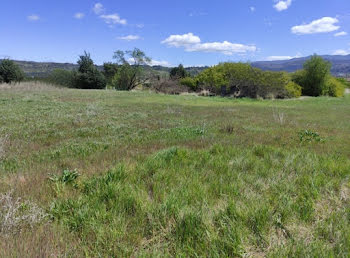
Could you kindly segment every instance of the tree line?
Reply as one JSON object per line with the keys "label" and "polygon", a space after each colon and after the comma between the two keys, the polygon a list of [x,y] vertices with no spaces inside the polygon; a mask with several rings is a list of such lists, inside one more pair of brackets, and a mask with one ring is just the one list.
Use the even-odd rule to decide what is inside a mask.
{"label": "tree line", "polygon": [[314,55],[304,63],[303,69],[294,73],[265,71],[253,67],[247,63],[221,63],[205,70],[197,76],[192,78],[184,77],[179,82],[193,89],[200,88],[209,89],[217,94],[230,95],[238,97],[249,97],[254,98],[258,97],[267,98],[271,97],[276,98],[298,97],[302,95],[309,96],[328,96],[339,97],[344,95],[345,88],[347,83],[343,78],[335,78],[330,74],[331,64],[320,56]]}
{"label": "tree line", "polygon": [[[89,53],[85,52],[78,59],[78,69],[73,71],[59,69],[52,72],[46,80],[52,83],[72,88],[85,89],[102,89],[109,88],[128,91],[140,86],[153,88],[157,91],[163,91],[167,93],[178,93],[182,91],[189,91],[198,92],[206,90],[215,95],[257,98],[285,98],[298,97],[302,95],[313,96],[327,95],[336,97],[343,96],[346,83],[343,79],[333,77],[330,73],[331,64],[319,56],[315,55],[305,62],[303,69],[294,73],[266,71],[253,67],[248,63],[236,63],[226,62],[208,68],[193,77],[181,64],[171,69],[168,77],[162,78],[159,73],[147,72],[145,68],[151,63],[151,59],[140,49],[136,48],[129,51],[116,51],[113,56],[114,62],[103,63],[103,71],[98,70]],[[0,64],[0,81],[5,83],[18,82],[24,79],[24,74],[12,60],[3,60]]]}

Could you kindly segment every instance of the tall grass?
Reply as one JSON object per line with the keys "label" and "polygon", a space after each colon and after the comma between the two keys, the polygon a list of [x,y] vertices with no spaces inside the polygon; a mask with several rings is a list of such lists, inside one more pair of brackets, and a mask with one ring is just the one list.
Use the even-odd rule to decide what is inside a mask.
{"label": "tall grass", "polygon": [[[22,221],[11,234],[0,232],[0,257],[21,257],[146,256],[216,256],[324,257],[333,256],[346,257],[349,252],[349,215],[350,95],[340,98],[327,97],[284,100],[260,100],[189,96],[172,96],[143,92],[89,91],[69,89],[58,89],[47,85],[19,84],[0,89],[0,133],[2,153],[0,160],[0,194],[12,193],[12,203],[19,209],[15,219],[34,209],[27,203],[33,204],[48,216],[34,223]],[[0,210],[7,214],[2,204]]]}
{"label": "tall grass", "polygon": [[219,257],[261,254],[271,256],[345,256],[349,253],[350,230],[346,206],[347,200],[341,198],[344,186],[349,191],[347,183],[350,167],[350,161],[338,156],[328,157],[320,156],[297,150],[286,151],[276,148],[257,146],[251,149],[229,148],[218,145],[207,150],[195,151],[179,148],[172,148],[163,150],[130,166],[122,164],[111,169],[104,175],[81,181],[72,198],[60,198],[54,201],[51,210],[52,217],[77,236],[91,256],[212,256]]}

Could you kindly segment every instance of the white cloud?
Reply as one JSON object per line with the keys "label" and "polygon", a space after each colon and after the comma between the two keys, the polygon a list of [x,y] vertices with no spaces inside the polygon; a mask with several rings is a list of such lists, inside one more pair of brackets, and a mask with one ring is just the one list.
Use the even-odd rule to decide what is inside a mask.
{"label": "white cloud", "polygon": [[[150,60],[152,61],[148,63],[148,65],[153,66],[160,66],[169,67],[173,66],[168,62],[166,61]],[[134,61],[135,59],[131,57],[132,58],[127,59],[127,62],[131,64],[132,64],[136,61]]]}
{"label": "white cloud", "polygon": [[189,17],[194,17],[205,16],[209,14],[206,12],[190,12],[189,15]]}
{"label": "white cloud", "polygon": [[152,60],[150,64],[152,66],[160,66],[169,67],[173,66],[168,62],[166,61],[162,61]]}
{"label": "white cloud", "polygon": [[290,6],[292,2],[292,0],[287,0],[283,1],[278,1],[274,6],[274,8],[278,11],[282,11],[287,10]]}
{"label": "white cloud", "polygon": [[178,35],[172,35],[168,37],[168,38],[161,42],[162,44],[166,44],[170,46],[177,47],[185,47],[193,44],[197,44],[201,42],[200,38],[192,33],[186,33],[188,34]]}
{"label": "white cloud", "polygon": [[350,50],[347,50],[339,49],[335,51],[334,50],[333,55],[350,55]]}
{"label": "white cloud", "polygon": [[298,58],[302,56],[300,52],[299,52],[294,56],[270,56],[265,59],[268,61],[274,61],[285,60],[289,60],[294,58]]}
{"label": "white cloud", "polygon": [[254,52],[256,51],[256,47],[252,45],[246,45],[228,42],[229,41],[222,41],[224,42],[219,42],[203,43],[192,45],[184,50],[191,52],[218,52],[227,55],[232,55],[238,53]]}
{"label": "white cloud", "polygon": [[127,24],[127,20],[123,19],[121,19],[119,15],[115,13],[115,14],[104,15],[100,15],[100,19],[101,17],[105,22],[106,23],[111,25],[118,24],[125,25]]}
{"label": "white cloud", "polygon": [[265,59],[268,61],[274,61],[285,60],[289,60],[294,58],[291,56],[270,56]]}
{"label": "white cloud", "polygon": [[104,20],[104,22],[110,25],[110,27],[113,27],[113,25],[118,24],[125,25],[127,24],[127,20],[125,19],[121,19],[121,18],[117,13],[109,14],[105,14],[106,9],[104,7],[101,3],[96,3],[93,8],[93,12],[97,15],[99,15],[100,18]]}
{"label": "white cloud", "polygon": [[205,67],[208,65],[202,64],[200,64],[188,65],[187,64],[183,66],[186,68],[191,67]]}
{"label": "white cloud", "polygon": [[37,15],[34,14],[29,16],[26,18],[30,21],[36,21],[40,20],[40,17]]}
{"label": "white cloud", "polygon": [[168,38],[161,42],[162,44],[166,44],[173,47],[184,47],[186,52],[218,52],[227,55],[232,55],[238,53],[254,52],[258,49],[253,45],[246,45],[228,42],[228,41],[219,42],[215,42],[201,43],[200,38],[192,33],[188,33],[181,35],[172,35],[168,37]]}
{"label": "white cloud", "polygon": [[323,18],[316,20],[315,20],[308,24],[298,25],[300,26],[295,26],[291,28],[291,32],[295,34],[308,34],[325,33],[335,31],[337,30],[341,27],[339,26],[334,25],[339,22],[339,20],[335,18],[329,17],[323,17]]}
{"label": "white cloud", "polygon": [[348,33],[344,31],[336,33],[333,35],[336,37],[342,36],[346,36]]}
{"label": "white cloud", "polygon": [[94,9],[92,9],[95,14],[98,15],[103,14],[101,13],[105,12],[105,10],[104,6],[100,3],[96,3],[93,8]]}
{"label": "white cloud", "polygon": [[77,13],[73,16],[75,17],[73,18],[80,19],[84,18],[85,14],[83,13]]}
{"label": "white cloud", "polygon": [[255,12],[256,8],[253,6],[251,6],[250,9],[251,12]]}
{"label": "white cloud", "polygon": [[138,40],[142,38],[141,37],[137,35],[126,35],[128,36],[123,36],[116,38],[118,39],[128,41]]}

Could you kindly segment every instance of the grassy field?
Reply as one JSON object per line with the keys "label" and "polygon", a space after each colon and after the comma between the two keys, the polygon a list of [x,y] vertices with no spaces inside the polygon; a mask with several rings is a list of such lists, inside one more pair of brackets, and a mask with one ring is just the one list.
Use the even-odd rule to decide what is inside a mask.
{"label": "grassy field", "polygon": [[0,86],[0,257],[44,256],[107,257],[142,256],[200,256],[223,257],[227,256],[276,257],[296,256],[301,257],[348,257],[350,252],[350,95],[340,98],[321,97],[286,100],[259,100],[188,96],[173,96],[142,92],[90,91],[54,88],[46,85],[27,85],[23,84],[10,87]]}

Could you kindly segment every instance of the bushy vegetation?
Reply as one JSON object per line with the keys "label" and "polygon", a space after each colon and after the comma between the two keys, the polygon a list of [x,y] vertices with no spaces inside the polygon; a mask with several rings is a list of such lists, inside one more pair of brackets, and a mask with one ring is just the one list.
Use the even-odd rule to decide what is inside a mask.
{"label": "bushy vegetation", "polygon": [[349,78],[345,78],[337,77],[336,79],[343,84],[346,88],[350,88],[350,79]]}
{"label": "bushy vegetation", "polygon": [[285,87],[285,88],[288,93],[288,97],[292,97],[290,98],[296,97],[296,98],[301,96],[302,94],[302,87],[299,85],[292,81],[288,82],[286,86]]}
{"label": "bushy vegetation", "polygon": [[[257,68],[252,67],[250,64],[242,63],[222,63],[218,65],[205,70],[197,76],[197,79],[201,88],[208,89],[218,94],[231,95],[237,97],[248,97],[255,98],[259,97],[266,98],[278,98],[295,97],[300,96],[297,85],[290,84],[291,81],[288,74],[283,72],[277,72],[263,71]],[[225,92],[222,94],[223,88]]]}
{"label": "bushy vegetation", "polygon": [[325,84],[322,90],[322,95],[324,95],[334,97],[340,97],[344,96],[345,89],[345,85],[342,82],[331,76],[330,75],[327,79]]}
{"label": "bushy vegetation", "polygon": [[116,60],[119,65],[113,78],[111,83],[114,88],[118,90],[131,90],[145,83],[149,79],[143,75],[143,66],[148,65],[151,61],[151,59],[145,55],[146,54],[139,49],[135,48],[134,50],[130,51],[116,51],[113,58]]}
{"label": "bushy vegetation", "polygon": [[181,63],[178,67],[175,67],[170,70],[170,78],[173,79],[181,79],[187,77],[191,76],[190,75],[185,69]]}
{"label": "bushy vegetation", "polygon": [[50,74],[46,80],[48,82],[52,84],[66,87],[71,88],[75,87],[74,86],[75,80],[75,73],[72,71],[61,69],[56,69]]}
{"label": "bushy vegetation", "polygon": [[0,83],[4,82],[5,83],[19,82],[23,80],[24,78],[24,74],[17,64],[13,61],[8,59],[5,59],[0,62]]}
{"label": "bushy vegetation", "polygon": [[284,72],[265,71],[253,67],[247,63],[222,63],[206,69],[193,77],[182,65],[172,68],[167,77],[149,68],[151,61],[140,48],[129,51],[116,51],[113,57],[117,63],[104,63],[102,73],[97,69],[88,53],[81,56],[78,62],[79,66],[78,71],[55,70],[46,81],[68,87],[84,89],[102,89],[106,87],[129,91],[139,86],[168,94],[178,94],[184,92],[202,92],[206,91],[211,95],[257,98],[296,98],[302,95],[313,96],[325,95],[335,97],[343,97],[345,89],[349,84],[345,79],[332,77],[330,73],[330,63],[315,55],[305,62],[304,69],[291,74]]}
{"label": "bushy vegetation", "polygon": [[305,73],[302,86],[303,88],[303,94],[310,96],[318,96],[322,95],[322,92],[325,86],[327,81],[327,77],[329,76],[330,72],[331,64],[327,61],[325,61],[321,56],[314,55],[308,60],[304,64],[304,69]]}
{"label": "bushy vegetation", "polygon": [[73,86],[74,88],[85,89],[104,89],[106,86],[106,81],[104,76],[102,72],[98,71],[94,64],[92,59],[91,58],[89,53],[85,52],[84,55],[80,56],[80,60],[79,58],[78,63],[79,67],[77,72],[76,70],[73,75],[74,79],[74,83]]}
{"label": "bushy vegetation", "polygon": [[103,73],[106,79],[107,85],[111,85],[114,77],[118,70],[118,64],[115,64],[111,62],[108,62],[103,64]]}
{"label": "bushy vegetation", "polygon": [[180,79],[180,84],[186,86],[193,91],[195,91],[199,88],[198,87],[199,82],[197,78],[187,77]]}
{"label": "bushy vegetation", "polygon": [[325,95],[335,97],[340,97],[344,95],[345,85],[344,81],[335,78],[331,76],[330,71],[331,67],[330,63],[326,61],[320,56],[314,55],[310,59],[306,61],[304,65],[304,69],[296,72],[292,76],[292,80],[296,83],[302,86],[302,94],[309,96],[318,96]]}

